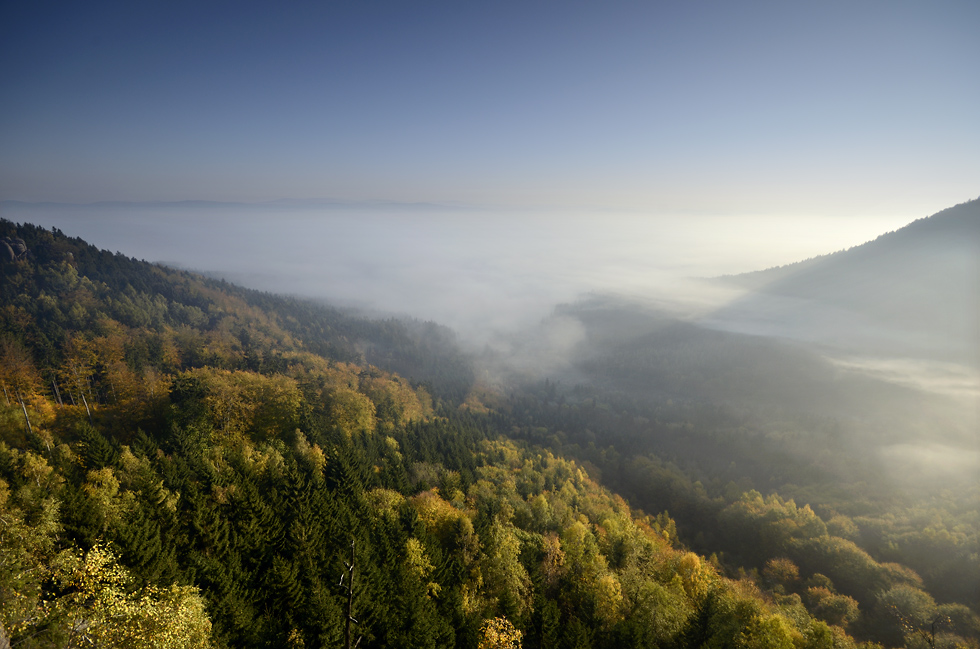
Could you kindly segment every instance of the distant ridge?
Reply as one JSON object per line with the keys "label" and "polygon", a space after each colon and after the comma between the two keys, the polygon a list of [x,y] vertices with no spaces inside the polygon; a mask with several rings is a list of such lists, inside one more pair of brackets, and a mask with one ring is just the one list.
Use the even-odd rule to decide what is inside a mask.
{"label": "distant ridge", "polygon": [[443,210],[470,209],[467,206],[424,202],[408,202],[373,200],[362,201],[333,199],[298,199],[285,198],[268,201],[246,202],[196,200],[164,201],[101,201],[85,203],[51,202],[33,202],[14,200],[0,200],[0,210],[21,210],[25,211],[70,209],[70,210],[103,209],[109,210],[126,209],[183,209],[187,208],[208,209],[262,210],[269,209],[382,209],[439,211]]}
{"label": "distant ridge", "polygon": [[754,291],[706,318],[706,323],[724,329],[810,340],[846,347],[871,347],[890,352],[977,363],[980,299],[980,198],[956,205],[858,246],[785,266],[724,278],[719,280]]}
{"label": "distant ridge", "polygon": [[720,276],[718,280],[748,288],[756,289],[784,278],[819,267],[824,264],[843,255],[856,254],[873,246],[895,244],[899,239],[921,236],[932,237],[936,236],[963,237],[964,242],[973,241],[973,245],[980,246],[980,197],[940,211],[933,215],[918,219],[901,228],[880,235],[874,240],[845,249],[792,263],[739,274]]}

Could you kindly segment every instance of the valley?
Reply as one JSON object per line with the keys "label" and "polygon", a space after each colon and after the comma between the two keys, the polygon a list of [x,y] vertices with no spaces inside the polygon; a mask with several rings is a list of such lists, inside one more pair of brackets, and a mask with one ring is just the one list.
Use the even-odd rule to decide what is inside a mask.
{"label": "valley", "polygon": [[[0,235],[23,243],[24,251],[0,264],[0,513],[4,522],[0,547],[0,637],[15,646],[123,646],[155,633],[158,646],[340,646],[351,609],[361,646],[484,647],[491,633],[519,639],[523,647],[976,647],[980,639],[980,538],[975,361],[961,323],[978,299],[972,272],[980,213],[976,200],[860,247],[793,267],[720,280],[756,291],[696,318],[631,297],[597,293],[561,305],[533,328],[475,349],[443,325],[409,318],[373,317],[296,297],[284,297],[100,250],[57,230],[0,221]],[[852,326],[853,317],[876,323],[881,345],[868,348]],[[336,581],[354,565],[351,607]],[[835,281],[852,289],[831,299]],[[896,265],[911,270],[890,284]],[[824,304],[849,311],[840,320]]]}

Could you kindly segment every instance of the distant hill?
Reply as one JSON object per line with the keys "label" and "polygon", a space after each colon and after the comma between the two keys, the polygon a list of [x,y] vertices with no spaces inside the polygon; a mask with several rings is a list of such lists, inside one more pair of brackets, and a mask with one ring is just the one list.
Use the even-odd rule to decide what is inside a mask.
{"label": "distant hill", "polygon": [[[432,323],[373,320],[336,308],[236,287],[230,283],[100,250],[61,231],[0,222],[0,647],[149,646],[198,648],[340,646],[354,620],[364,647],[489,647],[629,649],[633,647],[763,647],[830,649],[918,646],[935,632],[936,647],[980,647],[980,620],[973,609],[980,577],[975,481],[945,481],[941,499],[892,486],[874,453],[875,444],[916,441],[852,427],[835,406],[839,393],[867,405],[877,394],[852,382],[824,388],[835,377],[800,345],[708,330],[609,299],[568,306],[555,315],[580,321],[587,345],[574,368],[594,382],[567,387],[551,382],[497,391],[477,380],[471,359],[456,348],[451,331]],[[800,394],[807,409],[822,399],[823,411],[796,417]],[[893,418],[922,409],[905,397]]]}
{"label": "distant hill", "polygon": [[720,279],[752,292],[711,314],[703,323],[716,328],[819,342],[851,352],[909,356],[977,365],[978,332],[980,327],[980,199],[954,206],[857,247],[786,266]]}
{"label": "distant hill", "polygon": [[[407,319],[371,319],[349,310],[239,287],[225,281],[100,250],[78,238],[67,237],[58,229],[47,230],[27,223],[19,226],[0,218],[0,305],[21,299],[29,310],[38,308],[39,299],[60,289],[43,282],[32,288],[34,295],[9,278],[21,272],[22,262],[12,261],[19,243],[26,249],[22,256],[43,267],[67,262],[77,274],[102,288],[105,305],[89,308],[89,315],[72,318],[55,310],[31,323],[0,317],[0,335],[10,333],[29,341],[37,341],[38,356],[57,357],[59,342],[68,331],[90,328],[101,318],[108,317],[131,327],[148,327],[155,332],[167,327],[206,326],[205,330],[243,331],[248,322],[266,320],[261,337],[253,336],[238,343],[254,365],[260,358],[271,359],[284,352],[302,349],[338,362],[368,363],[425,384],[435,397],[457,402],[463,400],[474,378],[470,360],[457,347],[454,332],[438,324]],[[236,302],[233,308],[224,303],[228,300]]]}

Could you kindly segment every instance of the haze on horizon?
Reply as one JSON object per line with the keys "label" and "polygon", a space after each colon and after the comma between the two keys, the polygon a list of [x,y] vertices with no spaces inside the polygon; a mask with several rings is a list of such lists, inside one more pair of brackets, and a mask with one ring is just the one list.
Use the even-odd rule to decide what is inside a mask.
{"label": "haze on horizon", "polygon": [[905,3],[661,3],[573,4],[550,1],[494,4],[360,2],[293,4],[288,10],[256,2],[170,3],[4,3],[0,12],[0,217],[52,227],[123,254],[220,274],[251,287],[435,320],[481,342],[543,321],[557,304],[591,293],[620,293],[695,313],[731,298],[690,278],[759,270],[854,246],[976,196],[980,171],[980,87],[974,82],[980,58],[980,5],[971,2]]}
{"label": "haze on horizon", "polygon": [[587,290],[645,291],[670,279],[752,271],[850,247],[976,195],[980,166],[980,88],[972,82],[980,55],[980,8],[969,2],[788,5],[784,3],[671,5],[665,3],[571,4],[549,1],[537,3],[301,3],[286,10],[255,2],[173,3],[5,3],[0,14],[0,201],[70,203],[174,201],[264,202],[280,199],[341,201],[328,209],[210,208],[196,214],[191,206],[56,208],[0,207],[4,219],[33,220],[129,255],[234,275],[247,285],[461,324],[453,301],[479,306],[469,320],[511,322],[513,313],[544,308]]}
{"label": "haze on horizon", "polygon": [[903,219],[882,217],[865,219],[713,215],[664,215],[617,211],[471,209],[399,206],[379,207],[321,206],[140,204],[96,205],[5,205],[4,218],[54,227],[103,248],[139,258],[214,274],[251,288],[321,300],[380,314],[404,315],[448,325],[469,341],[481,344],[490,337],[537,324],[558,303],[571,301],[589,293],[613,293],[651,301],[688,315],[718,306],[737,292],[697,280],[786,264],[851,247],[906,224]]}

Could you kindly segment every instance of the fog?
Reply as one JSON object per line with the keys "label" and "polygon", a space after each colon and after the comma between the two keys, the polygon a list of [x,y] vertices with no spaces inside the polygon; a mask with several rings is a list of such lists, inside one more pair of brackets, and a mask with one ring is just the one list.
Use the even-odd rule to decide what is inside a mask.
{"label": "fog", "polygon": [[[720,356],[690,371],[724,379],[725,390],[700,395],[714,401],[739,403],[738,390],[748,385],[752,401],[794,403],[834,417],[878,413],[877,422],[858,425],[870,436],[875,429],[877,454],[900,475],[920,458],[920,469],[931,475],[941,466],[976,472],[980,378],[975,350],[930,357],[937,337],[893,327],[854,308],[748,291],[743,285],[708,279],[781,265],[855,246],[905,225],[906,218],[835,218],[542,210],[498,210],[430,205],[340,204],[106,204],[82,206],[4,203],[2,217],[56,228],[107,250],[215,275],[251,288],[325,301],[377,317],[406,316],[450,326],[465,349],[479,358],[478,378],[489,385],[551,379],[615,384],[619,377],[585,372],[583,366],[597,358],[650,354],[642,345],[665,322],[679,321],[732,333],[730,341],[704,343],[696,332],[658,344],[688,346],[669,362],[696,365],[705,353]],[[808,345],[808,353],[831,363],[826,369],[776,351],[759,374],[739,369],[760,362],[743,349],[739,333],[774,340],[787,336]],[[598,325],[575,308],[556,311],[556,305],[581,304],[591,296],[606,314]],[[653,383],[665,378],[650,366],[636,366]],[[662,352],[655,352],[652,363],[664,363]],[[873,387],[874,382],[893,386],[892,391]],[[802,380],[806,388],[783,389]],[[956,455],[956,463],[941,462]]]}
{"label": "fog", "polygon": [[251,288],[319,299],[380,313],[402,314],[449,325],[465,340],[479,345],[498,335],[536,323],[549,314],[555,305],[592,292],[612,292],[639,297],[692,314],[703,313],[733,298],[739,292],[694,279],[744,272],[779,265],[853,246],[907,223],[908,217],[828,218],[705,214],[655,214],[569,210],[500,210],[424,205],[155,204],[35,205],[4,203],[0,217],[58,228],[97,246],[129,256],[217,274]]}

